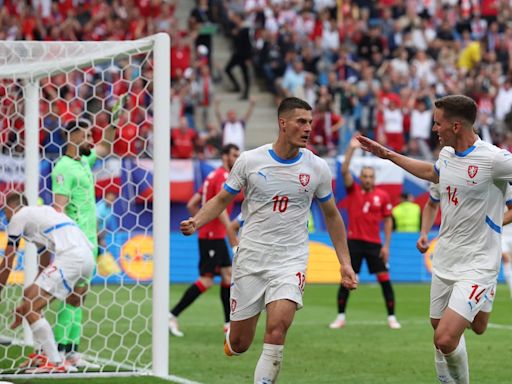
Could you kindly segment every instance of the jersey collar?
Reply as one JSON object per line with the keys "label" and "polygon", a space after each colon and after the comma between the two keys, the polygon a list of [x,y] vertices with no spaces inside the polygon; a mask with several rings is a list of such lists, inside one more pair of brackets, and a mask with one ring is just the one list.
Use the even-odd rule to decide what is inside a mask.
{"label": "jersey collar", "polygon": [[283,164],[293,164],[298,162],[301,158],[303,154],[302,151],[299,150],[299,154],[294,157],[289,159],[284,159],[278,156],[276,152],[272,149],[269,149],[268,151],[271,157],[276,161]]}

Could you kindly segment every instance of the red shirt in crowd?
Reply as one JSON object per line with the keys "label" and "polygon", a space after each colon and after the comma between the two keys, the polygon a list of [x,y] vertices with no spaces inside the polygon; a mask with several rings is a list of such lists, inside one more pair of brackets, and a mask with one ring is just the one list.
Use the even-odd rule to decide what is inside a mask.
{"label": "red shirt in crowd", "polygon": [[[202,205],[214,197],[222,188],[229,174],[229,172],[222,166],[211,172],[203,183],[198,192],[201,194],[202,200]],[[198,235],[199,239],[224,239],[226,235],[226,228],[222,223],[218,217],[199,229],[199,233]],[[227,208],[228,215],[230,214],[233,206],[232,202]]]}
{"label": "red shirt in crowd", "polygon": [[171,150],[173,158],[186,159],[191,159],[194,155],[196,143],[199,137],[197,133],[193,128],[189,128],[185,131],[178,128],[172,128],[171,131]]}
{"label": "red shirt in crowd", "polygon": [[360,240],[372,243],[381,244],[380,233],[380,222],[385,218],[391,216],[392,205],[388,193],[381,189],[375,188],[369,192],[365,192],[358,184],[354,182],[351,187],[346,189],[348,194],[346,204],[349,221],[347,238],[350,240]]}

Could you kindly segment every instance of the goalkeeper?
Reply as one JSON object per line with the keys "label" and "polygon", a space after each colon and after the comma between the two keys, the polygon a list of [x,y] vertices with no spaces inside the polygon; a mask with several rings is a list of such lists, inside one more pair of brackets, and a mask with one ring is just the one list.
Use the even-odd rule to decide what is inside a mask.
{"label": "goalkeeper", "polygon": [[[92,168],[98,158],[104,157],[111,153],[111,146],[116,134],[116,127],[121,103],[121,99],[113,108],[112,124],[104,132],[103,140],[92,149],[92,139],[89,121],[84,119],[74,120],[68,123],[63,130],[64,138],[67,146],[64,154],[56,163],[52,172],[52,190],[54,197],[54,209],[64,212],[75,221],[93,245],[93,253],[96,260],[98,253],[98,241],[96,207],[95,190],[95,184],[92,172]],[[82,312],[82,306],[88,287],[87,283],[74,289],[76,294],[68,296],[58,312],[57,321],[54,331],[59,351],[65,355],[66,362],[78,368],[99,368],[99,365],[86,361],[78,352],[81,334]]]}

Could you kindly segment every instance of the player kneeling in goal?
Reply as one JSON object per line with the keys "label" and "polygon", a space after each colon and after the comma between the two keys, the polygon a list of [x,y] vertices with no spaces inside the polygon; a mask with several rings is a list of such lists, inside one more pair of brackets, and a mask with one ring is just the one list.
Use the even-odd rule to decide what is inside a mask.
{"label": "player kneeling in goal", "polygon": [[84,281],[88,282],[94,267],[94,261],[92,251],[92,245],[84,234],[72,220],[64,214],[56,211],[51,206],[40,206],[28,207],[26,197],[19,193],[14,192],[7,195],[5,202],[5,214],[8,221],[8,240],[5,252],[5,256],[0,266],[0,290],[4,287],[10,274],[18,246],[21,238],[33,243],[41,250],[40,255],[48,256],[48,251],[54,254],[53,262],[40,272],[34,283],[25,289],[22,303],[16,308],[14,321],[11,325],[12,330],[16,328],[22,323],[23,318],[27,319],[33,334],[35,347],[42,349],[44,355],[31,354],[29,361],[25,365],[27,373],[63,373],[77,370],[76,368],[64,363],[58,351],[53,332],[47,320],[42,316],[41,311],[55,298],[63,300],[73,292],[73,287]]}

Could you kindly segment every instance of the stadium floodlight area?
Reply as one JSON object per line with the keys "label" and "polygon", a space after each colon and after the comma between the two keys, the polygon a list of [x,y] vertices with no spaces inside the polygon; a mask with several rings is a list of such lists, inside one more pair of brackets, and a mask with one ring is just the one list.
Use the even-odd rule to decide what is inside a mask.
{"label": "stadium floodlight area", "polygon": [[[72,120],[86,119],[90,124],[94,142],[100,142],[108,126],[113,122],[117,127],[116,137],[107,156],[97,161],[93,171],[97,201],[109,199],[112,203],[103,205],[104,216],[99,221],[102,248],[84,306],[81,338],[79,350],[86,359],[101,367],[93,369],[82,369],[77,373],[58,374],[65,377],[148,375],[168,377],[168,329],[170,226],[169,172],[170,160],[170,40],[167,34],[159,34],[135,41],[81,42],[46,42],[0,41],[0,197],[13,190],[24,191],[30,205],[52,204],[51,171],[55,163],[66,152],[60,129]],[[35,246],[22,243],[9,280],[0,297],[0,378],[27,378],[27,373],[18,367],[34,349],[29,324],[10,330],[15,308],[21,302],[23,287],[33,282],[37,274],[38,258]],[[57,299],[43,312],[53,329],[60,303]],[[0,227],[1,249],[6,245],[6,220]]]}

